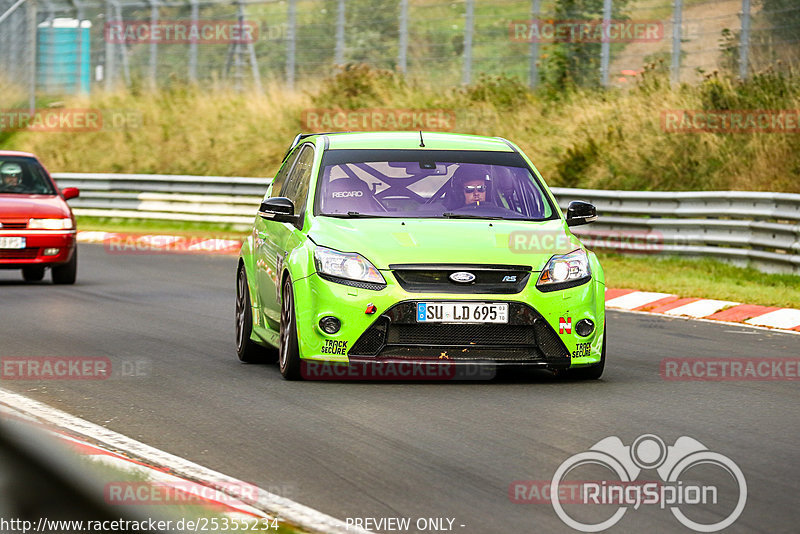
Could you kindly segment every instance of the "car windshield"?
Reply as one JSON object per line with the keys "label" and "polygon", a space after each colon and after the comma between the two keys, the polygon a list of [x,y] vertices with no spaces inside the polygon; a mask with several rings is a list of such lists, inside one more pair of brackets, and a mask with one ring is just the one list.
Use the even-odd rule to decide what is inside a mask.
{"label": "car windshield", "polygon": [[351,151],[331,151],[332,156],[324,159],[317,192],[317,214],[341,217],[467,218],[543,220],[554,218],[554,209],[536,178],[518,155],[511,153],[486,153],[468,154],[446,151],[397,151],[397,155],[388,151],[370,156],[369,151],[360,151],[352,157],[338,153]]}
{"label": "car windshield", "polygon": [[39,194],[52,195],[57,194],[42,168],[36,161],[29,158],[21,157],[0,156],[0,194]]}

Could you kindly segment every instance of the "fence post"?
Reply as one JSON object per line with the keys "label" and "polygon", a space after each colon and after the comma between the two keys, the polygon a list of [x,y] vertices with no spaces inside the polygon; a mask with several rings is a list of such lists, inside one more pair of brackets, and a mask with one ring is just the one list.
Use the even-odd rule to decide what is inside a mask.
{"label": "fence post", "polygon": [[742,0],[742,14],[741,16],[742,28],[740,36],[740,56],[739,75],[740,79],[745,80],[748,75],[748,60],[749,52],[750,30],[750,0]]}
{"label": "fence post", "polygon": [[[149,51],[150,52],[149,59],[149,83],[152,90],[156,89],[157,81],[156,83],[157,73],[157,60],[158,46],[156,40],[152,39],[150,44]],[[150,0],[151,9],[150,18],[151,28],[155,28],[158,23],[159,13],[158,0]]]}
{"label": "fence post", "polygon": [[[538,68],[538,52],[539,46],[538,39],[532,39],[530,45],[529,83],[529,88],[535,89],[538,84],[539,79]],[[531,24],[537,24],[540,14],[540,0],[532,0],[531,15]]]}
{"label": "fence post", "polygon": [[36,0],[28,0],[29,33],[28,40],[30,64],[29,69],[29,110],[32,115],[36,107],[36,81],[37,59],[37,11]]}
{"label": "fence post", "polygon": [[[189,70],[188,75],[190,82],[195,83],[197,82],[197,57],[198,53],[197,40],[193,38],[191,41],[189,51]],[[191,0],[191,28],[196,28],[198,24],[199,13],[198,0]]]}
{"label": "fence post", "polygon": [[114,45],[111,41],[110,36],[110,26],[114,20],[113,10],[112,9],[111,0],[106,0],[105,4],[106,8],[103,32],[104,38],[105,60],[103,76],[104,76],[104,86],[107,91],[111,90],[113,86],[114,66]]}
{"label": "fence post", "polygon": [[464,40],[463,63],[462,84],[469,84],[471,80],[472,66],[472,45],[474,25],[474,0],[466,0],[466,10],[465,21]]}
{"label": "fence post", "polygon": [[286,73],[286,78],[289,89],[293,89],[295,84],[295,62],[296,40],[296,0],[288,0],[288,23]]}
{"label": "fence post", "polygon": [[681,43],[682,9],[682,0],[674,0],[673,7],[673,28],[672,45],[671,78],[673,84],[678,84],[680,81],[680,65]]}
{"label": "fence post", "polygon": [[603,87],[607,87],[609,82],[610,45],[610,37],[608,33],[612,11],[612,0],[604,0],[603,11],[603,37],[601,47],[601,82]]}
{"label": "fence post", "polygon": [[407,71],[407,58],[408,36],[408,0],[400,0],[399,30],[398,59],[398,68],[401,73],[405,75]]}
{"label": "fence post", "polygon": [[345,32],[345,0],[338,0],[336,31],[336,38],[334,63],[341,66],[344,62]]}

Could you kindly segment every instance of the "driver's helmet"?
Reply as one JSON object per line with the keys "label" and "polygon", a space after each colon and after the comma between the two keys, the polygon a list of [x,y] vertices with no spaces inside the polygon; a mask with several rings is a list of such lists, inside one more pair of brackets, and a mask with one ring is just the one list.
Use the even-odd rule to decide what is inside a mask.
{"label": "driver's helmet", "polygon": [[20,165],[16,163],[8,162],[0,166],[0,177],[3,185],[12,186],[19,185],[22,179],[22,169]]}

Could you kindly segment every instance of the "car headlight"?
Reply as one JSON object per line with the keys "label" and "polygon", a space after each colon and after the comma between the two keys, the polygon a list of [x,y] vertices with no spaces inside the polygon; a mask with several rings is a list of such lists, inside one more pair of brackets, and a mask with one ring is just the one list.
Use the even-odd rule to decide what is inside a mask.
{"label": "car headlight", "polygon": [[322,247],[317,247],[314,252],[315,265],[318,273],[339,279],[349,280],[384,285],[386,283],[383,277],[377,269],[366,259],[362,256],[356,253],[345,253]]}
{"label": "car headlight", "polygon": [[537,285],[538,289],[545,292],[568,288],[583,284],[591,278],[591,272],[587,253],[581,248],[567,254],[553,256],[541,272]]}
{"label": "car headlight", "polygon": [[28,228],[31,229],[60,230],[67,230],[72,229],[72,220],[69,218],[61,218],[57,219],[30,219],[28,223]]}

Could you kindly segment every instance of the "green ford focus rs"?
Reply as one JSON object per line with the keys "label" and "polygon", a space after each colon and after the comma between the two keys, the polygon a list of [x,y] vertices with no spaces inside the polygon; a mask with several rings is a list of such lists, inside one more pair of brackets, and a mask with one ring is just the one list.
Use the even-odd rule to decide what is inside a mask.
{"label": "green ford focus rs", "polygon": [[403,132],[298,134],[266,192],[238,262],[236,316],[237,354],[246,363],[276,357],[284,378],[453,378],[462,369],[531,366],[567,373],[579,378],[600,378],[605,361],[604,273],[594,253],[586,249],[568,228],[595,220],[595,206],[579,201],[571,202],[565,217],[534,165],[515,145],[505,139],[442,133]]}

